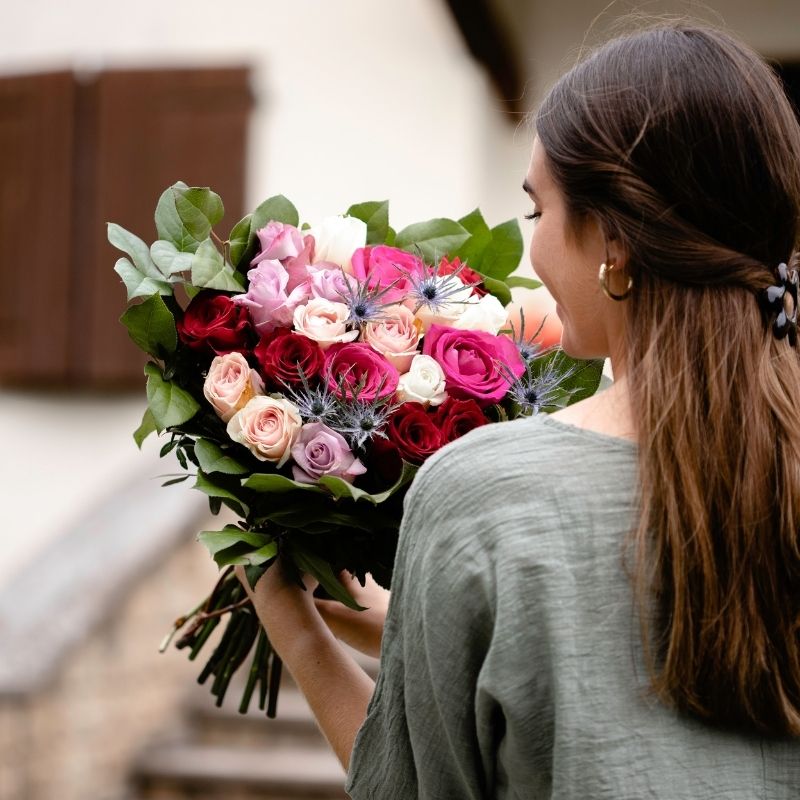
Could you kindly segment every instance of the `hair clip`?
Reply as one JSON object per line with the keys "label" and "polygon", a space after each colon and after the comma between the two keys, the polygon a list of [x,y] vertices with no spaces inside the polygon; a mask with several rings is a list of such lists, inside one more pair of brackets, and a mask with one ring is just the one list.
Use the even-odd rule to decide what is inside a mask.
{"label": "hair clip", "polygon": [[797,340],[797,318],[798,286],[799,282],[797,269],[789,269],[786,263],[780,263],[777,268],[778,284],[763,289],[759,294],[759,301],[762,308],[767,314],[776,314],[772,327],[773,335],[780,340],[787,336],[791,346],[796,348]]}

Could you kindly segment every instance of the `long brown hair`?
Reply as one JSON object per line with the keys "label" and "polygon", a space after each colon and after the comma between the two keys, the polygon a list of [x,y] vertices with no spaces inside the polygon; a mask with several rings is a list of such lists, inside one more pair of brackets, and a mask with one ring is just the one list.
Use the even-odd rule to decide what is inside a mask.
{"label": "long brown hair", "polygon": [[639,599],[657,613],[642,613],[654,687],[661,699],[710,722],[782,736],[800,736],[800,358],[787,339],[777,340],[754,295],[775,281],[775,269],[781,261],[796,267],[800,205],[800,128],[778,78],[758,55],[729,35],[704,26],[673,22],[617,38],[599,48],[560,79],[536,112],[535,126],[553,176],[577,226],[590,215],[621,245],[635,289],[626,303],[626,373],[639,440],[640,516],[635,538]]}

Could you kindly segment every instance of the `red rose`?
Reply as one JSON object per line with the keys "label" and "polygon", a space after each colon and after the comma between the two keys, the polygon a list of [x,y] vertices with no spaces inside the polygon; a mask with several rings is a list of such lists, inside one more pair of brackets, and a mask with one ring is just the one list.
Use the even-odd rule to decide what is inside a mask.
{"label": "red rose", "polygon": [[482,286],[483,277],[467,266],[462,266],[460,259],[457,257],[450,261],[445,258],[440,259],[437,276],[444,276],[452,274],[461,268],[456,277],[464,284],[472,286],[472,293],[479,296],[483,296],[488,293]]}
{"label": "red rose", "polygon": [[444,443],[441,433],[432,416],[427,413],[421,404],[412,402],[402,404],[389,418],[386,433],[389,440],[396,445],[403,459],[413,464],[420,464],[428,457],[442,447]]}
{"label": "red rose", "polygon": [[462,436],[473,429],[488,423],[486,418],[477,402],[471,399],[458,399],[450,397],[437,408],[435,415],[435,423],[439,427],[444,445]]}
{"label": "red rose", "polygon": [[292,332],[287,329],[278,329],[272,335],[262,338],[253,351],[259,365],[261,374],[264,379],[278,386],[283,382],[293,386],[301,384],[300,371],[310,380],[321,374],[325,359],[323,352],[317,343],[306,337]]}
{"label": "red rose", "polygon": [[368,469],[368,474],[378,479],[380,484],[389,486],[395,483],[401,475],[403,466],[401,457],[397,445],[387,439],[376,435],[371,441],[366,461]]}
{"label": "red rose", "polygon": [[214,352],[217,356],[233,352],[246,352],[252,344],[254,335],[246,308],[235,304],[228,295],[210,290],[202,290],[191,300],[182,317],[176,324],[178,334],[182,342],[193,350]]}

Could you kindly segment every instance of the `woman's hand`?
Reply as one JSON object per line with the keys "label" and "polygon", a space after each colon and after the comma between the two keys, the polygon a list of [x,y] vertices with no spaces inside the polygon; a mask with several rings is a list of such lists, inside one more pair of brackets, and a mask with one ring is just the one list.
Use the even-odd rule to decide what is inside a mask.
{"label": "woman's hand", "polygon": [[359,605],[365,607],[365,611],[356,611],[348,608],[336,600],[315,599],[316,608],[335,636],[357,650],[369,656],[378,657],[380,653],[382,634],[390,596],[390,592],[382,588],[368,575],[364,586],[344,570],[339,576],[339,580]]}

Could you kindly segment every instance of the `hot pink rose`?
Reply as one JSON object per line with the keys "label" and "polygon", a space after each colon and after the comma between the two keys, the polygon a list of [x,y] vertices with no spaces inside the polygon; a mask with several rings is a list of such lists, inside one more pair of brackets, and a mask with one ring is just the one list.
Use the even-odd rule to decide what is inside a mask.
{"label": "hot pink rose", "polygon": [[324,475],[339,477],[348,482],[352,482],[355,477],[366,472],[366,468],[353,454],[346,440],[338,433],[332,430],[322,423],[306,423],[301,430],[300,437],[291,449],[291,455],[296,463],[292,468],[295,481],[311,484]]}
{"label": "hot pink rose", "polygon": [[361,282],[366,281],[369,287],[387,287],[394,284],[392,288],[380,298],[383,303],[401,302],[413,286],[407,275],[424,275],[424,264],[418,257],[397,248],[381,245],[361,248],[355,251],[352,257],[353,274]]}
{"label": "hot pink rose", "polygon": [[[364,343],[333,344],[326,353],[325,372],[328,376],[328,382],[331,389],[337,391],[340,381],[344,380],[344,385],[353,389],[358,386],[363,385],[358,391],[358,399],[369,402],[375,400],[378,396],[385,397],[394,393],[398,385],[399,377],[398,370],[368,345]],[[353,393],[348,389],[346,398],[351,398]]]}
{"label": "hot pink rose", "polygon": [[268,335],[277,327],[292,327],[294,310],[308,299],[308,288],[304,283],[288,291],[289,273],[278,260],[265,260],[247,272],[249,287],[247,292],[233,297],[233,301],[247,308],[251,318],[261,336]]}
{"label": "hot pink rose", "polygon": [[[448,392],[451,396],[460,399],[475,399],[482,407],[500,401],[508,391],[509,385],[508,377],[509,373],[517,377],[524,372],[525,366],[513,341],[506,336],[495,336],[487,332],[475,330],[462,330],[433,324],[423,339],[423,353],[433,357],[440,365],[444,373]],[[505,366],[498,369],[497,363]]]}

